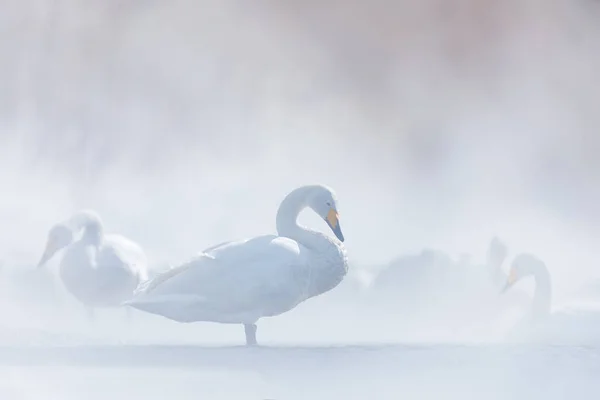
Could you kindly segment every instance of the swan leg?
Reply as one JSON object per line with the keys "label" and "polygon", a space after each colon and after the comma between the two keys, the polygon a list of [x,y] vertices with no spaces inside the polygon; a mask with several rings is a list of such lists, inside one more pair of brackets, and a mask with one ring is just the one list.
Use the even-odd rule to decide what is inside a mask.
{"label": "swan leg", "polygon": [[244,324],[245,333],[246,339],[246,345],[249,346],[253,346],[257,345],[256,336],[257,327],[256,324]]}

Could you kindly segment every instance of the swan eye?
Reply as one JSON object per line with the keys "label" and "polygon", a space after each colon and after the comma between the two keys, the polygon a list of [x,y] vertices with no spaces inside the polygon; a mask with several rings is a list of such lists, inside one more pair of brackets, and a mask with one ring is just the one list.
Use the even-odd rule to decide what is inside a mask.
{"label": "swan eye", "polygon": [[330,207],[331,207],[331,202],[327,201],[329,202],[326,202],[326,205]]}

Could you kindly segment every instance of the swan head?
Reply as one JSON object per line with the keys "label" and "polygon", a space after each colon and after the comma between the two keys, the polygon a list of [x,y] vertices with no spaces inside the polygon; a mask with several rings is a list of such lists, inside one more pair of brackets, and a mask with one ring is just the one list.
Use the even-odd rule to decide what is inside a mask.
{"label": "swan head", "polygon": [[41,267],[47,263],[53,256],[56,253],[73,242],[73,233],[70,228],[63,224],[57,224],[51,228],[49,232],[45,249],[43,255],[38,263],[38,267]]}
{"label": "swan head", "polygon": [[343,243],[345,239],[341,229],[338,210],[338,204],[336,196],[331,189],[325,186],[319,186],[312,186],[308,197],[307,206],[320,216],[321,216],[338,239]]}
{"label": "swan head", "polygon": [[508,276],[507,281],[502,291],[502,294],[523,278],[537,274],[540,269],[544,269],[545,267],[542,261],[531,255],[527,254],[519,254],[513,261]]}

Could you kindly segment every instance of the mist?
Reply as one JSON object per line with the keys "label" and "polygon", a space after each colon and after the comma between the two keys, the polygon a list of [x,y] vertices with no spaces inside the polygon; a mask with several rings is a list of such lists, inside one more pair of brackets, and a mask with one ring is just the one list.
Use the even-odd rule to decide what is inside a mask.
{"label": "mist", "polygon": [[[279,317],[259,321],[262,342],[273,345],[468,341],[477,336],[468,324],[459,336],[447,323],[456,322],[461,310],[414,329],[394,312],[394,305],[366,301],[371,283],[388,262],[402,255],[434,247],[454,258],[466,252],[483,264],[489,240],[496,234],[507,242],[510,256],[529,251],[544,260],[552,276],[554,295],[559,300],[600,277],[594,252],[600,243],[600,135],[596,105],[600,100],[600,5],[593,1],[523,0],[381,1],[264,1],[251,4],[233,0],[119,1],[1,1],[0,84],[0,254],[5,342],[28,342],[25,326],[37,341],[41,330],[65,343],[105,344],[232,344],[242,340],[240,327],[214,324],[180,324],[137,312],[133,326],[124,325],[120,311],[104,310],[93,326],[86,321],[80,306],[61,288],[55,259],[46,270],[35,270],[50,227],[82,208],[96,209],[108,231],[122,234],[141,244],[154,268],[175,265],[215,243],[275,232],[275,211],[285,195],[299,185],[321,183],[336,190],[351,272],[341,286]],[[378,359],[377,379],[356,367],[346,372],[365,378],[368,388],[385,379],[391,394],[403,389],[430,398],[441,398],[408,378],[395,386],[389,369],[397,358]],[[285,360],[276,355],[273,366],[256,367],[284,388],[299,387],[300,382],[275,371]],[[459,393],[464,387],[444,376],[445,366],[429,377]],[[326,224],[308,211],[299,222],[327,233]],[[476,373],[479,356],[470,351],[462,379]],[[423,287],[424,296],[453,296],[457,289]],[[508,368],[519,360],[496,360],[495,368]],[[329,362],[343,371],[343,355],[337,354]],[[429,379],[424,365],[411,373],[423,380]],[[491,382],[482,371],[481,389]],[[488,327],[476,340],[490,339]],[[349,393],[323,390],[321,396]],[[423,310],[414,310],[415,322]]]}

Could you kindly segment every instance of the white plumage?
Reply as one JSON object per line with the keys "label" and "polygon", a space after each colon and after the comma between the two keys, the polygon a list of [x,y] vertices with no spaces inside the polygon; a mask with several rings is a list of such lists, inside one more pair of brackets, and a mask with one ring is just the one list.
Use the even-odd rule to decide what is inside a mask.
{"label": "white plumage", "polygon": [[512,263],[511,269],[506,283],[505,290],[513,286],[517,281],[531,275],[535,281],[535,291],[530,309],[525,318],[516,325],[511,333],[511,339],[519,341],[531,341],[556,344],[587,345],[600,343],[600,305],[596,302],[583,302],[567,304],[559,308],[552,310],[552,287],[550,273],[543,262],[533,255],[524,253],[516,256]]}
{"label": "white plumage", "polygon": [[[293,191],[283,200],[277,215],[277,228],[279,235],[266,235],[244,240],[223,243],[209,248],[181,265],[159,275],[141,287],[134,299],[126,303],[138,309],[181,322],[207,321],[222,323],[239,323],[245,325],[247,344],[256,344],[256,322],[262,317],[275,316],[290,310],[308,298],[321,294],[337,286],[346,275],[348,268],[345,249],[340,241],[344,240],[339,223],[335,196],[329,188],[318,185],[301,187]],[[321,233],[298,226],[296,222],[299,213],[307,206],[324,218],[339,240],[328,237]]]}
{"label": "white plumage", "polygon": [[[38,266],[42,266],[54,256],[59,250],[64,249],[64,254],[60,263],[60,277],[67,290],[90,310],[97,307],[116,307],[131,298],[138,285],[148,279],[147,260],[144,252],[138,244],[120,235],[114,234],[105,235],[100,217],[94,211],[84,210],[76,213],[66,221],[55,225],[49,232],[46,248]],[[74,240],[77,234],[81,234],[79,238]]]}

